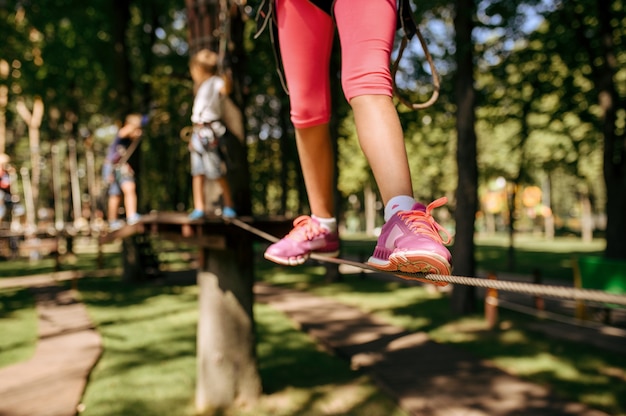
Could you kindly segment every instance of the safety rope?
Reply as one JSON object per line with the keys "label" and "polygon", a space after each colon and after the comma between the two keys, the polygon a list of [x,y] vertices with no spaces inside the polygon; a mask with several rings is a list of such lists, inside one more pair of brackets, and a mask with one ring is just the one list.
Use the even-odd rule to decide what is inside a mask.
{"label": "safety rope", "polygon": [[[429,281],[434,284],[448,283],[507,291],[537,296],[542,296],[563,299],[569,299],[626,306],[626,295],[614,294],[599,290],[577,288],[562,286],[531,283],[515,281],[486,279],[474,277],[433,274],[423,274],[383,271],[362,263],[339,258],[327,257],[313,253],[309,256],[316,261],[353,266],[363,269],[413,280]],[[256,228],[236,218],[224,220],[240,228],[256,235],[272,243],[277,242],[279,238]]]}
{"label": "safety rope", "polygon": [[[414,19],[409,1],[401,0],[398,5],[398,11],[400,24],[403,32],[403,36],[400,43],[398,54],[391,67],[391,73],[393,90],[399,101],[412,110],[418,110],[427,108],[433,105],[438,99],[440,92],[440,78],[426,42]],[[429,99],[422,103],[414,103],[403,96],[398,87],[396,79],[398,70],[402,56],[409,42],[413,36],[417,36],[431,71],[433,91]]]}

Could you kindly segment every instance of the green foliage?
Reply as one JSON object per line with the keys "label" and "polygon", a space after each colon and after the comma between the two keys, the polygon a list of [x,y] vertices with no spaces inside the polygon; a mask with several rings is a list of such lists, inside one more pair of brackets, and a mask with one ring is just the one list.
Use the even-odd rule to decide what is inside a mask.
{"label": "green foliage", "polygon": [[[132,109],[153,114],[137,157],[141,211],[187,209],[191,198],[187,145],[179,138],[180,130],[189,124],[193,89],[188,74],[188,48],[185,4],[177,1],[127,2],[129,17],[126,27],[121,28],[124,2],[115,3],[99,0],[85,4],[70,0],[52,0],[35,4],[15,2],[0,7],[2,50],[0,58],[9,65],[8,75],[0,75],[0,86],[8,86],[7,125],[7,149],[16,167],[30,166],[28,128],[16,113],[16,102],[23,99],[29,109],[37,96],[43,98],[45,111],[41,134],[42,175],[41,204],[49,206],[52,200],[50,162],[51,144],[58,144],[62,156],[67,154],[66,142],[72,137],[78,139],[79,171],[85,172],[86,137],[93,136],[97,171],[125,105],[121,80],[128,76]],[[602,178],[602,140],[601,109],[598,103],[598,70],[602,62],[599,23],[594,1],[572,2],[529,0],[521,1],[478,1],[473,43],[476,55],[478,161],[482,186],[500,176],[520,184],[540,185],[551,177],[554,200],[563,201],[564,212],[577,206],[577,193],[590,194],[596,213],[602,213],[607,194]],[[289,116],[288,99],[278,79],[268,32],[253,40],[255,22],[249,18],[244,24],[244,83],[241,97],[245,117],[253,210],[254,214],[299,213],[306,211],[306,199]],[[453,22],[455,12],[451,1],[421,1],[414,11],[441,77],[440,98],[433,107],[415,113],[398,104],[405,135],[416,196],[423,201],[454,194],[456,183],[456,124],[453,91],[456,72],[467,68],[455,68],[454,54],[459,45],[454,45]],[[334,99],[333,126],[337,126],[339,188],[342,196],[361,195],[364,188],[376,186],[357,142],[350,110],[338,88]],[[431,74],[418,41],[414,39],[405,53],[397,76],[399,90],[411,101],[421,102],[432,93]],[[616,81],[619,106],[613,131],[623,136],[626,127],[624,107],[626,55],[624,48],[623,1],[611,1],[611,24],[614,32]],[[120,74],[118,31],[123,30],[129,69]],[[70,199],[67,175],[63,175],[64,201]],[[247,14],[253,17],[258,1],[246,6]],[[87,193],[85,177],[81,175],[81,189]],[[340,56],[337,50],[332,63],[339,66]]]}

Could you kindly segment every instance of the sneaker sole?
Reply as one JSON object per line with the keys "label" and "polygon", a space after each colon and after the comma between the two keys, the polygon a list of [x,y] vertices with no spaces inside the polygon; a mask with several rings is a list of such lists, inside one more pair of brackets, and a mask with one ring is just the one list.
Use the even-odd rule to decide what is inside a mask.
{"label": "sneaker sole", "polygon": [[[279,264],[289,266],[293,266],[300,265],[306,262],[310,257],[311,252],[305,255],[296,257],[283,257],[275,256],[265,253],[264,254],[264,258]],[[334,252],[312,252],[319,256],[326,257],[336,257],[339,255],[339,251]]]}
{"label": "sneaker sole", "polygon": [[420,282],[442,287],[448,286],[448,282],[444,282],[435,280],[427,279],[419,276],[426,274],[440,274],[447,275],[451,274],[450,266],[446,260],[442,258],[433,259],[433,253],[428,253],[428,255],[423,255],[420,257],[410,255],[411,261],[404,255],[402,260],[397,258],[390,258],[390,261],[384,261],[374,257],[370,257],[366,264],[376,269],[389,273],[399,272],[408,273],[415,273],[415,276],[408,276],[405,274],[396,274],[400,279],[409,280],[416,280]]}
{"label": "sneaker sole", "polygon": [[[437,274],[446,275],[451,275],[451,267],[448,261],[438,254],[430,252],[406,252],[402,253],[392,253],[387,261],[373,257],[368,260],[367,264],[375,268],[383,271],[392,272],[400,271],[406,273]],[[414,279],[433,283],[432,280]],[[408,277],[400,276],[404,278],[409,279]]]}

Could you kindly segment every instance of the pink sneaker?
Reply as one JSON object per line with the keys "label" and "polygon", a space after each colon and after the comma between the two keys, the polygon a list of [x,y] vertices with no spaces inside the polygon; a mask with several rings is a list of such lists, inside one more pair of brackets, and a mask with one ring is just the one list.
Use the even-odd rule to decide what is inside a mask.
{"label": "pink sneaker", "polygon": [[[449,233],[435,221],[431,214],[432,209],[442,206],[447,202],[447,198],[443,197],[433,202],[426,207],[420,203],[416,203],[411,211],[399,211],[388,221],[384,224],[374,252],[366,263],[375,268],[386,271],[399,271],[409,273],[419,273],[449,275],[451,271],[451,254],[444,245],[449,243],[451,239]],[[446,236],[445,242],[441,237],[440,231],[444,232]]]}
{"label": "pink sneaker", "polygon": [[294,220],[294,229],[285,237],[267,248],[264,254],[265,258],[274,262],[285,265],[294,265],[303,264],[309,257],[312,252],[321,255],[331,257],[335,257],[339,255],[339,238],[337,232],[331,232],[321,226],[317,220],[309,216],[300,216]]}

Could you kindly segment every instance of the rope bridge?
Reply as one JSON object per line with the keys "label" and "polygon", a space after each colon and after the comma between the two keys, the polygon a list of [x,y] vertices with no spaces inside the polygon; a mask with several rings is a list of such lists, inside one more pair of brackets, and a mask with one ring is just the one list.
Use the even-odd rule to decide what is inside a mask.
{"label": "rope bridge", "polygon": [[[626,306],[626,295],[614,294],[599,290],[575,288],[571,287],[502,280],[485,279],[474,277],[432,274],[422,274],[398,272],[389,272],[380,270],[363,263],[339,258],[326,257],[312,253],[310,258],[322,262],[347,265],[412,280],[426,281],[440,286],[450,283],[527,294],[533,296],[542,296],[563,299],[569,299]],[[272,243],[277,242],[279,238],[258,229],[236,218],[225,220]]]}

